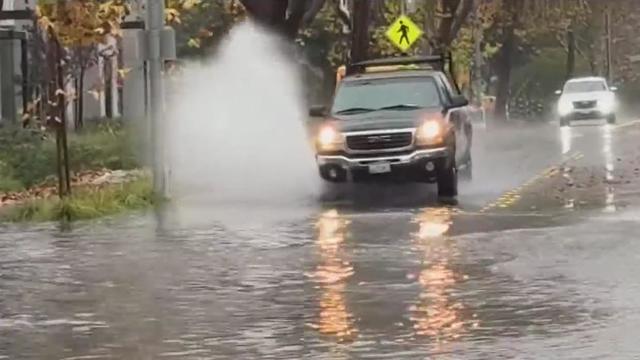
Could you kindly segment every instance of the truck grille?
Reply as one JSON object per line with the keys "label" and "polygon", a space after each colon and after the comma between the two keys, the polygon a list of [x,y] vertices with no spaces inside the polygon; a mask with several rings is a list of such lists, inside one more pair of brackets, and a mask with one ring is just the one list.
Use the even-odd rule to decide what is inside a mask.
{"label": "truck grille", "polygon": [[413,134],[410,132],[402,132],[398,133],[371,134],[361,135],[355,135],[347,136],[346,142],[349,149],[362,151],[373,150],[383,150],[401,148],[406,147],[411,145],[413,141]]}
{"label": "truck grille", "polygon": [[597,104],[597,101],[576,101],[578,102],[573,102],[573,105],[575,109],[588,109],[595,108]]}

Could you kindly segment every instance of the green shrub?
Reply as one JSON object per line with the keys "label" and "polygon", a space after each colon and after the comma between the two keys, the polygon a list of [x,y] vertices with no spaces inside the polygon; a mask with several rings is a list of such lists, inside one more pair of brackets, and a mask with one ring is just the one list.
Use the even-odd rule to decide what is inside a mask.
{"label": "green shrub", "polygon": [[[29,188],[57,175],[55,138],[51,132],[44,133],[38,130],[15,128],[0,129],[0,164],[4,164],[0,171],[0,192],[5,188],[13,190],[17,188]],[[119,170],[126,170],[138,167],[139,163],[136,153],[136,138],[131,130],[119,122],[109,121],[91,125],[79,133],[69,132],[68,140],[70,167],[73,172],[104,169]]]}
{"label": "green shrub", "polygon": [[129,211],[145,209],[152,206],[158,202],[153,192],[152,184],[149,178],[143,178],[129,183],[112,185],[96,188],[78,188],[69,199],[61,200],[57,197],[30,201],[19,205],[8,207],[0,212],[0,220],[12,222],[28,222],[70,220],[87,220],[121,213]]}

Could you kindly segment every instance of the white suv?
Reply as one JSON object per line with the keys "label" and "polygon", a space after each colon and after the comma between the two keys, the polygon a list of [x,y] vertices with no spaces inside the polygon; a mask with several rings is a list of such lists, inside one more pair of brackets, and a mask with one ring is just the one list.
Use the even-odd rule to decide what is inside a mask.
{"label": "white suv", "polygon": [[563,90],[555,91],[560,97],[558,104],[558,111],[561,126],[569,126],[572,120],[606,119],[609,124],[616,123],[616,115],[617,101],[614,93],[617,89],[614,87],[609,87],[606,80],[600,77],[585,77],[572,79],[566,82]]}

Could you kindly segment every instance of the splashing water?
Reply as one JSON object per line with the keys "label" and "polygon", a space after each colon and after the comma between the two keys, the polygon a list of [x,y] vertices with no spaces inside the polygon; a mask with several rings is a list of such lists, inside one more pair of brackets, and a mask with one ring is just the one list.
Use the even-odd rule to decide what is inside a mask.
{"label": "splashing water", "polygon": [[215,58],[205,62],[188,64],[179,80],[169,92],[172,96],[167,117],[169,121],[169,154],[172,196],[181,201],[192,199],[252,203],[294,203],[314,197],[319,186],[313,155],[305,125],[306,113],[303,90],[298,69],[289,59],[280,40],[252,23],[246,22],[233,29]]}

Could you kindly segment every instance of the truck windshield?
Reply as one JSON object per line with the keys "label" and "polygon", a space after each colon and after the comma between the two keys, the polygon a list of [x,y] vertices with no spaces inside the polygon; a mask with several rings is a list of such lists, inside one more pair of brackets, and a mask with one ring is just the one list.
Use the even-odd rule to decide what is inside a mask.
{"label": "truck windshield", "polygon": [[338,114],[352,112],[367,112],[385,109],[402,111],[419,108],[436,107],[440,105],[440,97],[434,79],[429,77],[408,77],[392,79],[370,79],[344,82],[337,91],[331,113]]}
{"label": "truck windshield", "polygon": [[568,82],[565,86],[564,93],[574,93],[591,92],[606,91],[606,84],[602,81],[577,81],[575,82]]}

